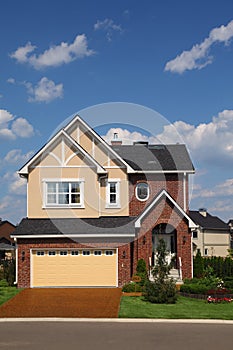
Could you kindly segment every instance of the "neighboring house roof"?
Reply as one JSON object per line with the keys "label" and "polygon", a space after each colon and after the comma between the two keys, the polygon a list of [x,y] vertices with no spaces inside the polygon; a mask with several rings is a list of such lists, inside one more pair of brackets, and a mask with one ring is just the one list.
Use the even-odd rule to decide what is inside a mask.
{"label": "neighboring house roof", "polygon": [[56,237],[79,237],[83,238],[88,237],[135,237],[135,231],[134,224],[136,217],[130,217],[121,216],[117,217],[112,217],[91,218],[85,218],[81,219],[77,218],[53,219],[23,219],[12,234],[11,237],[24,238],[37,238],[41,237],[45,238]]}
{"label": "neighboring house roof", "polygon": [[166,145],[151,145],[136,144],[132,145],[117,145],[112,147],[135,171],[150,172],[189,172],[194,173],[194,167],[192,163],[186,148],[184,144]]}
{"label": "neighboring house roof", "polygon": [[189,228],[195,228],[197,227],[195,223],[193,221],[187,214],[177,203],[168,193],[166,190],[162,190],[143,211],[137,218],[137,219],[135,222],[135,227],[139,228],[141,227],[141,223],[146,215],[151,211],[153,207],[157,205],[161,198],[165,197],[166,198],[173,204],[183,217],[187,219],[189,226]]}
{"label": "neighboring house roof", "polygon": [[213,216],[208,213],[206,213],[206,216],[204,216],[198,211],[189,211],[189,215],[195,223],[199,225],[200,227],[204,229],[219,230],[223,230],[227,231],[229,230],[229,226],[219,218],[217,216]]}
{"label": "neighboring house roof", "polygon": [[0,243],[0,251],[14,250],[17,249],[13,246],[9,244],[4,243]]}
{"label": "neighboring house roof", "polygon": [[13,244],[13,240],[10,237],[11,233],[14,231],[16,226],[8,221],[6,220],[0,220],[0,241],[5,239],[7,242],[4,243],[10,242],[8,243],[12,242]]}

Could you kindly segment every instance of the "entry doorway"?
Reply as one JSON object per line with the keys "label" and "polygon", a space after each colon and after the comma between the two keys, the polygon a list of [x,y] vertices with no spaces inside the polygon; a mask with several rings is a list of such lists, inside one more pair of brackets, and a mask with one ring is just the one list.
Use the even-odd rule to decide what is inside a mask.
{"label": "entry doorway", "polygon": [[152,267],[155,266],[156,262],[156,257],[158,244],[160,239],[162,239],[165,241],[167,252],[168,252],[167,259],[168,264],[172,263],[174,264],[173,268],[177,268],[176,256],[177,250],[177,232],[175,228],[172,225],[164,223],[162,223],[158,225],[152,230],[152,262],[151,260]]}

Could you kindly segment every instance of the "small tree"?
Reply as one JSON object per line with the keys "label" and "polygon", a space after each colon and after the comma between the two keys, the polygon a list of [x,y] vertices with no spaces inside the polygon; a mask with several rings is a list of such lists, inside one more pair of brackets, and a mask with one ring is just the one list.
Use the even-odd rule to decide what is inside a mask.
{"label": "small tree", "polygon": [[141,281],[138,283],[143,287],[148,279],[147,269],[145,260],[143,259],[139,259],[137,263],[136,271],[136,275],[140,276],[141,277]]}
{"label": "small tree", "polygon": [[169,273],[172,267],[172,265],[167,262],[167,257],[168,253],[166,249],[166,244],[164,240],[160,238],[157,249],[156,262],[155,266],[152,271],[152,274],[154,278],[154,281],[148,281],[145,286],[145,294],[144,292],[145,299],[153,303],[166,304],[171,304],[176,302],[177,298],[176,286],[173,278],[169,278]]}

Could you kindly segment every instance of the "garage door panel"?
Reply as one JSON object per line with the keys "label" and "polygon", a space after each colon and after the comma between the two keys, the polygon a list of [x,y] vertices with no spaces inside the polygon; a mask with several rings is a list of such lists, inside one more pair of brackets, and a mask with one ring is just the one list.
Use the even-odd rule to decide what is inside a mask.
{"label": "garage door panel", "polygon": [[60,286],[64,287],[69,286],[117,286],[117,254],[115,250],[113,255],[105,255],[105,251],[102,249],[102,255],[94,255],[92,250],[91,255],[82,255],[82,251],[77,255],[72,255],[70,250],[66,256],[59,255],[59,251],[56,251],[56,255],[50,255],[45,251],[44,255],[38,256],[36,251],[32,251],[32,284],[31,282],[32,287]]}

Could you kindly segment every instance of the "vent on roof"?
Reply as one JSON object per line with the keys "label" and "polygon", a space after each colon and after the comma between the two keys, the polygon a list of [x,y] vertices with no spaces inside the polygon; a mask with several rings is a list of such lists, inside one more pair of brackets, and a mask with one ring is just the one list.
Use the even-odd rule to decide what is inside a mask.
{"label": "vent on roof", "polygon": [[148,142],[146,141],[136,141],[132,144],[137,145],[147,146],[148,148]]}
{"label": "vent on roof", "polygon": [[161,145],[163,144],[159,145],[150,145],[149,147],[150,149],[154,149],[159,150],[167,148],[164,146],[166,145]]}
{"label": "vent on roof", "polygon": [[207,209],[205,208],[201,208],[200,207],[199,212],[203,217],[206,217],[207,215]]}

